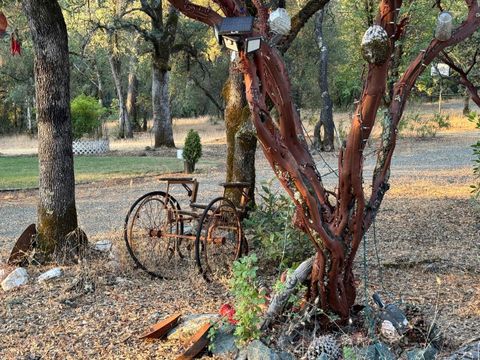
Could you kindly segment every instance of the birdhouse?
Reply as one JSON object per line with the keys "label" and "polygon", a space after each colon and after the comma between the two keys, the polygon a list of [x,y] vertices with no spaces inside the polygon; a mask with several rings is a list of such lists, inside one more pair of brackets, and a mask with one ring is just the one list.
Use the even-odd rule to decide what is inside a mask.
{"label": "birdhouse", "polygon": [[270,13],[268,21],[270,28],[274,33],[285,36],[290,32],[291,26],[291,20],[285,8],[277,8],[276,10]]}
{"label": "birdhouse", "polygon": [[367,29],[362,39],[361,45],[362,55],[365,60],[371,64],[381,65],[387,61],[389,56],[389,41],[387,32],[381,26],[377,25],[373,25]]}
{"label": "birdhouse", "polygon": [[437,19],[437,22],[435,34],[435,38],[440,41],[446,41],[450,39],[452,35],[453,25],[453,17],[450,12],[445,12],[445,11],[440,13]]}

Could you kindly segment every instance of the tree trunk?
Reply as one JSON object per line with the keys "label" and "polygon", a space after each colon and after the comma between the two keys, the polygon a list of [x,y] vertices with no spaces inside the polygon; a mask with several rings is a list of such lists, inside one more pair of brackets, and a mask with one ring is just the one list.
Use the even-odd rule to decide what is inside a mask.
{"label": "tree trunk", "polygon": [[[250,114],[245,94],[245,88],[243,80],[243,75],[237,70],[238,62],[231,62],[229,69],[229,77],[224,87],[223,96],[226,103],[225,114],[225,119],[227,146],[226,182],[247,182],[251,183],[250,192],[253,201],[254,196],[255,182],[255,166],[256,136],[250,118]],[[238,191],[231,190],[226,194],[235,203],[240,202],[240,195]]]}
{"label": "tree trunk", "polygon": [[70,110],[69,57],[67,31],[61,9],[56,0],[49,0],[39,1],[33,0],[24,0],[23,5],[31,32],[35,54],[35,82],[39,145],[38,153],[39,163],[39,195],[37,231],[39,235],[37,245],[47,255],[51,255],[65,243],[67,234],[77,228],[77,216],[75,202],[75,191]]}
{"label": "tree trunk", "polygon": [[154,147],[157,148],[162,146],[171,147],[175,147],[173,136],[168,89],[169,81],[169,75],[168,71],[158,66],[157,67],[153,61],[152,66],[152,93],[153,121],[154,143]]}
{"label": "tree trunk", "polygon": [[121,79],[121,60],[117,54],[116,55],[112,44],[114,36],[110,36],[110,41],[111,45],[109,55],[109,62],[111,67],[112,75],[114,82],[117,94],[119,110],[119,129],[118,138],[133,138],[133,134],[130,122],[128,116],[128,112],[126,106],[125,95]]}
{"label": "tree trunk", "polygon": [[[333,110],[333,105],[328,88],[328,49],[324,40],[323,29],[324,9],[320,9],[317,13],[315,20],[315,30],[316,40],[320,51],[319,72],[319,85],[321,96],[320,105],[321,109],[320,114],[320,118],[314,129],[314,141],[313,145],[316,149],[329,152],[334,150],[334,133]],[[323,126],[323,139],[321,132]]]}
{"label": "tree trunk", "polygon": [[468,91],[468,90],[465,91],[464,100],[463,115],[467,116],[470,112],[470,108],[469,103],[470,99],[470,95]]}
{"label": "tree trunk", "polygon": [[137,120],[137,106],[138,84],[137,72],[138,58],[136,55],[132,55],[130,58],[127,96],[126,106],[128,117],[132,124],[132,128],[138,129],[139,131],[140,127]]}
{"label": "tree trunk", "polygon": [[95,56],[94,55],[93,61],[93,65],[95,73],[97,80],[97,95],[99,103],[103,108],[105,106],[104,93],[104,89],[103,80],[98,67],[97,61]]}

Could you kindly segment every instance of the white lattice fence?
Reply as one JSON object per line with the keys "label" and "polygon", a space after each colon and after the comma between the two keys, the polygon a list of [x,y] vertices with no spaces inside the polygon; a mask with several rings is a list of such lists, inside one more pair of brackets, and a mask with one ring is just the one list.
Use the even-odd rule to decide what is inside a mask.
{"label": "white lattice fence", "polygon": [[77,140],[73,141],[73,151],[75,155],[91,155],[105,153],[109,151],[109,139],[100,139],[98,140]]}

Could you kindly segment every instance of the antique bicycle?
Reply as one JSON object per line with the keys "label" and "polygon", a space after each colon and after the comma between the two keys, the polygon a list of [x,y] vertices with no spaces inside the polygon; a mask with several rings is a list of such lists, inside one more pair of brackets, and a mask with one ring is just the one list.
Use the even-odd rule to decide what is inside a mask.
{"label": "antique bicycle", "polygon": [[[228,275],[233,261],[248,252],[248,245],[244,235],[241,222],[246,213],[246,208],[250,198],[248,183],[239,182],[219,184],[223,187],[223,195],[212,200],[207,204],[196,203],[199,185],[195,178],[159,178],[166,185],[166,189],[147,193],[134,202],[127,214],[124,227],[124,236],[128,251],[137,266],[153,276],[166,279],[181,277],[187,267],[195,266],[208,282]],[[188,204],[185,210],[171,193],[176,186],[185,189]],[[235,205],[227,196],[227,192],[238,192],[239,202]]]}

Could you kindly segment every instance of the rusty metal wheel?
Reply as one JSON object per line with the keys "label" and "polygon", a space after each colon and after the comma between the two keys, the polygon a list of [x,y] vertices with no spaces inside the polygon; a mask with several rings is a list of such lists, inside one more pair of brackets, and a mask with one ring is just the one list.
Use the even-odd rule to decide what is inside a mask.
{"label": "rusty metal wheel", "polygon": [[200,272],[207,281],[227,279],[230,275],[232,264],[247,248],[239,215],[233,203],[228,198],[220,197],[211,201],[203,213],[199,221],[195,243],[195,252],[196,262]]}
{"label": "rusty metal wheel", "polygon": [[156,191],[144,195],[135,201],[126,216],[124,228],[124,236],[128,251],[137,266],[152,276],[165,279],[179,277],[180,269],[188,259],[185,249],[185,241],[169,235],[183,235],[183,221],[175,221],[176,210],[180,210],[180,204],[171,196],[167,197],[164,191]]}

